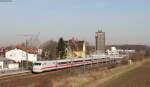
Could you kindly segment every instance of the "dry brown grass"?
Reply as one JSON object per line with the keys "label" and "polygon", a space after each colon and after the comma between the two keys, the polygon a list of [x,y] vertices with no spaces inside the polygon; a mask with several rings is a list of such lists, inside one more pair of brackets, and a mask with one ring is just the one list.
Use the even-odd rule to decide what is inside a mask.
{"label": "dry brown grass", "polygon": [[82,73],[74,75],[61,80],[59,80],[59,79],[54,81],[53,83],[53,87],[81,87],[85,85],[85,84],[90,82],[93,81],[98,80],[96,79],[104,78],[106,75],[111,74],[110,71],[110,69],[109,71],[106,67],[104,70],[103,68],[103,72],[101,69],[94,70],[92,71],[88,71],[81,74]]}
{"label": "dry brown grass", "polygon": [[130,71],[125,73],[126,74],[123,74],[116,78],[114,78],[102,85],[96,86],[99,87],[150,87],[150,74],[149,76],[150,70],[150,61],[149,61],[147,62],[146,62],[140,66]]}

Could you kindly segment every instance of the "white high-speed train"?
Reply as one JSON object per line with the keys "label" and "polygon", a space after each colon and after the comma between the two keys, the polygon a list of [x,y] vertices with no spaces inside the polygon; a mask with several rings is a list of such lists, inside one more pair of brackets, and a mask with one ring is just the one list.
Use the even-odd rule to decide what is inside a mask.
{"label": "white high-speed train", "polygon": [[38,61],[34,63],[32,68],[32,72],[39,73],[40,72],[52,70],[57,69],[68,68],[69,67],[80,66],[86,64],[84,65],[94,63],[105,62],[109,61],[109,59],[105,57],[100,57],[102,58],[96,57],[90,57],[88,58],[74,58],[66,59],[56,60],[42,61]]}

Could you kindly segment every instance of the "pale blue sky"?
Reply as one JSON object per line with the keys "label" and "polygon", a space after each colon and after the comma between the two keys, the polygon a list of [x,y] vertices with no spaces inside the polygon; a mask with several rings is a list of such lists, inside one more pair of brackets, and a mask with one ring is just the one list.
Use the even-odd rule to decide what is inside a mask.
{"label": "pale blue sky", "polygon": [[106,36],[107,44],[145,44],[150,46],[150,0],[12,0],[15,2],[0,2],[0,45],[6,45],[15,44],[23,41],[25,39],[20,35],[25,34],[36,34],[40,31],[40,38],[41,42],[43,42],[49,39],[53,39],[56,40],[63,35],[64,39],[67,39],[72,37],[76,37],[82,40],[83,39],[90,42],[90,43],[94,43],[95,39],[94,34],[95,36],[95,33],[98,29],[98,25],[103,27],[103,31],[107,32],[106,33]]}

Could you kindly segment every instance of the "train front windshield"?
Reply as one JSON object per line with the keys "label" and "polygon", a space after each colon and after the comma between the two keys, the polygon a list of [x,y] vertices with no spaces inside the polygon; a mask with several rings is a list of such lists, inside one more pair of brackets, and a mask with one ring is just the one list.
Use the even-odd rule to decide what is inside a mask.
{"label": "train front windshield", "polygon": [[34,63],[34,66],[41,66],[41,63]]}

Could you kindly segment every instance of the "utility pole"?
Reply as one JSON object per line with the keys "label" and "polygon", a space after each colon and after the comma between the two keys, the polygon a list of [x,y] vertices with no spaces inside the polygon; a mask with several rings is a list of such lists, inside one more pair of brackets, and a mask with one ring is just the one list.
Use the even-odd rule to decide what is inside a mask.
{"label": "utility pole", "polygon": [[[26,69],[28,69],[28,53],[26,51]],[[26,40],[26,44],[25,45],[27,50],[28,44],[28,40]]]}
{"label": "utility pole", "polygon": [[[33,38],[33,35],[31,34],[22,34],[17,36],[21,36],[25,38],[25,48],[27,49],[29,41],[30,40],[34,39]],[[26,54],[26,58],[25,61],[26,59],[25,68],[28,69],[28,55],[26,51],[25,56]],[[25,65],[23,63],[21,64]],[[21,61],[23,62],[23,60]],[[23,67],[24,67],[24,66],[23,65]]]}

